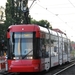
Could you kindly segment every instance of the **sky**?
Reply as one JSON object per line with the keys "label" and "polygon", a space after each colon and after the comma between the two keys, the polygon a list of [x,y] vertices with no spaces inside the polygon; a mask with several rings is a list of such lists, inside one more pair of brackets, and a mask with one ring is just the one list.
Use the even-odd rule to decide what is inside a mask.
{"label": "sky", "polygon": [[[41,19],[46,20],[49,22],[51,23],[49,24],[51,24],[53,28],[57,28],[61,30],[66,33],[69,38],[73,41],[75,41],[75,0],[35,0],[35,1],[29,11],[31,12],[29,13],[33,19],[38,20],[43,20]],[[0,6],[4,6],[5,8],[5,4],[6,0],[2,0],[0,3]],[[28,0],[28,7],[30,7],[31,3],[32,5],[33,0]]]}
{"label": "sky", "polygon": [[[61,30],[66,33],[69,38],[73,41],[75,41],[75,0],[36,0],[33,5],[30,9],[30,13],[31,17],[37,20],[42,20],[40,19],[48,20],[52,26],[53,28],[57,28]],[[31,4],[31,3],[34,1],[30,0],[29,3],[29,8]]]}
{"label": "sky", "polygon": [[0,5],[1,7],[2,5],[5,9],[5,4],[7,0],[1,0]]}

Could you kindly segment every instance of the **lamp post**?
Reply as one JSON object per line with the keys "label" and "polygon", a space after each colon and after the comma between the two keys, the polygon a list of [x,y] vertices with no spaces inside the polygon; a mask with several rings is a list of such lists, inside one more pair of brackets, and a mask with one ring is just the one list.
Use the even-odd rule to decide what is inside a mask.
{"label": "lamp post", "polygon": [[29,18],[28,17],[29,13],[28,4],[28,0],[22,0],[20,1],[21,3],[21,11],[23,11],[25,18],[26,24],[30,23],[29,22]]}
{"label": "lamp post", "polygon": [[[25,22],[27,25],[29,22],[29,16],[28,18],[29,13],[28,4],[28,0],[14,0],[16,3],[17,8],[16,11],[18,8],[19,13],[18,11],[19,15],[19,19],[20,17],[22,18],[24,18],[20,16],[23,16],[24,13]],[[23,14],[20,13],[23,12]],[[17,15],[17,12],[16,13]],[[23,19],[23,20],[24,20],[24,19]]]}
{"label": "lamp post", "polygon": [[11,0],[11,11],[12,23],[11,23],[13,26],[14,22],[14,20],[13,22],[14,18],[14,12],[15,14],[14,9],[14,0]]}

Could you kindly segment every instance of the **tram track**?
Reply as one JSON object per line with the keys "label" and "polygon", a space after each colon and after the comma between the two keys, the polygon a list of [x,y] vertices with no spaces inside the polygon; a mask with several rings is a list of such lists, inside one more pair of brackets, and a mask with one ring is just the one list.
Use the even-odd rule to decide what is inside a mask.
{"label": "tram track", "polygon": [[7,72],[1,72],[0,75],[19,75],[19,73],[10,73],[6,71]]}
{"label": "tram track", "polygon": [[66,68],[63,69],[53,74],[53,75],[57,75],[61,73],[62,72],[63,72],[68,69],[75,65],[75,63],[71,65],[66,67]]}
{"label": "tram track", "polygon": [[64,73],[65,70],[66,71],[70,68],[74,66],[75,66],[75,60],[71,61],[70,63],[61,65],[62,66],[57,66],[50,70],[48,73],[44,74],[45,75],[64,75],[64,74],[60,74],[63,72]]}

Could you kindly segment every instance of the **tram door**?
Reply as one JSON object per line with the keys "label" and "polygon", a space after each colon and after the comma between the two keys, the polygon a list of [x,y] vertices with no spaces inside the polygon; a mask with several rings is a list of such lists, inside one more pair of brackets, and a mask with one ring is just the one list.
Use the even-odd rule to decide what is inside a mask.
{"label": "tram door", "polygon": [[46,50],[45,63],[45,70],[49,70],[50,66],[50,44],[49,40],[50,42],[49,35],[50,34],[46,33],[45,40]]}
{"label": "tram door", "polygon": [[70,48],[71,50],[70,40],[68,38],[68,59],[69,63],[71,60],[70,51],[71,51]]}
{"label": "tram door", "polygon": [[44,64],[44,68],[45,70],[49,70],[50,66],[50,57],[49,59],[50,52],[50,48],[49,44],[50,46],[49,39],[50,41],[49,36],[49,34],[47,33],[41,32],[41,35],[40,46],[42,54],[42,58],[43,62],[42,63]]}
{"label": "tram door", "polygon": [[58,56],[59,54],[58,60],[59,58],[59,64],[62,65],[63,60],[62,56],[63,57],[62,53],[63,54],[62,52],[63,48],[63,40],[61,39],[63,39],[60,33],[59,34],[59,47]]}
{"label": "tram door", "polygon": [[58,37],[56,32],[52,32],[51,37],[51,67],[57,66],[58,64]]}

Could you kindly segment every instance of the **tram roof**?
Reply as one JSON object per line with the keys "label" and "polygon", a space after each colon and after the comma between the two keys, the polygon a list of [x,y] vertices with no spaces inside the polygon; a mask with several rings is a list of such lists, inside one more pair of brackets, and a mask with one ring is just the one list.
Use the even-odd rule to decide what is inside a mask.
{"label": "tram roof", "polygon": [[62,31],[56,29],[50,30],[52,29],[48,29],[44,27],[40,26],[36,24],[22,24],[18,25],[13,25],[9,26],[8,30],[9,29],[12,29],[10,30],[14,32],[17,31],[15,32],[19,31],[24,31],[24,30],[22,30],[24,27],[25,30],[26,31],[39,31],[39,30],[43,32],[48,33],[50,32],[50,34],[57,35],[57,32],[60,37],[62,33],[64,38],[65,36]]}
{"label": "tram roof", "polygon": [[9,29],[11,30],[9,31],[16,32],[23,31],[21,32],[28,31],[39,31],[41,29],[37,26],[39,25],[31,24],[21,24],[19,25],[13,25],[9,26],[8,30]]}
{"label": "tram roof", "polygon": [[51,32],[50,33],[50,34],[57,35],[57,32],[50,29],[39,26],[41,31],[47,33]]}

